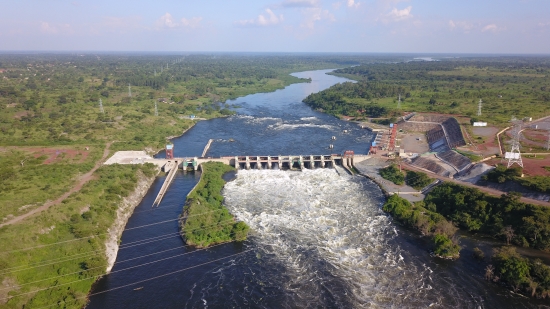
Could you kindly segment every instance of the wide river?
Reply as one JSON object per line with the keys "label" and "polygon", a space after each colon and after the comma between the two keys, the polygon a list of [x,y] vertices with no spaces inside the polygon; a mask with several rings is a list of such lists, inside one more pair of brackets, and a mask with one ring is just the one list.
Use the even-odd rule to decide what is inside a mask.
{"label": "wide river", "polygon": [[[399,227],[380,208],[385,199],[379,188],[368,179],[339,173],[333,169],[317,169],[300,172],[272,170],[242,170],[224,189],[225,202],[231,212],[251,226],[251,236],[243,243],[229,243],[201,250],[186,247],[178,234],[177,219],[182,210],[186,195],[198,181],[200,173],[179,173],[158,209],[150,207],[165,177],[157,179],[127,224],[116,263],[111,274],[101,279],[94,287],[88,308],[419,308],[536,308],[544,302],[515,295],[499,286],[483,280],[484,265],[471,258],[472,247],[479,246],[489,254],[493,244],[489,241],[474,242],[464,238],[462,256],[458,261],[444,261],[429,256],[429,241]],[[353,150],[357,153],[365,153],[372,138],[371,133],[358,126],[312,110],[300,101],[308,95],[347,80],[326,74],[328,70],[295,73],[297,77],[312,78],[312,83],[295,84],[274,92],[251,95],[227,102],[240,105],[237,116],[200,122],[181,137],[174,139],[176,157],[200,156],[208,140],[214,139],[207,156],[327,154]]]}

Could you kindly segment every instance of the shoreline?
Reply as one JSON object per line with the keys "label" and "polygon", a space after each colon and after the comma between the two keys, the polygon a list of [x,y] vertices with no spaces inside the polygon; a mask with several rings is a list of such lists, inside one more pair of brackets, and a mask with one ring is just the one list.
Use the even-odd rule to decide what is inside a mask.
{"label": "shoreline", "polygon": [[108,236],[105,242],[105,250],[107,262],[106,275],[110,273],[115,263],[118,254],[119,244],[122,234],[129,219],[132,215],[136,207],[142,202],[143,198],[147,193],[158,176],[158,174],[148,177],[142,174],[140,175],[133,192],[123,199],[118,208],[116,213],[116,217],[112,225],[108,230]]}

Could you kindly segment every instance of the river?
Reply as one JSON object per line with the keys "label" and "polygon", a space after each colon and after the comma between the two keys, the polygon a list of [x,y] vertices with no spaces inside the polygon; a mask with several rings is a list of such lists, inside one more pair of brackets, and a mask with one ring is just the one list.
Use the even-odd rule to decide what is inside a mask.
{"label": "river", "polygon": [[[88,308],[395,308],[535,308],[544,302],[515,295],[500,286],[486,282],[483,278],[484,265],[471,258],[472,247],[478,245],[488,253],[494,244],[488,241],[478,244],[466,238],[462,241],[465,248],[459,261],[440,260],[429,256],[429,241],[409,231],[399,228],[380,208],[385,198],[379,188],[369,180],[359,176],[350,176],[333,169],[317,169],[300,172],[271,170],[239,171],[236,179],[228,183],[223,191],[227,206],[238,219],[247,222],[253,230],[246,242],[221,244],[202,251],[186,247],[178,234],[177,217],[181,212],[186,195],[198,181],[200,173],[179,173],[158,208],[150,207],[165,177],[157,179],[130,219],[122,237],[121,246],[113,272],[99,280],[93,289]],[[300,101],[308,95],[347,80],[326,74],[329,70],[295,73],[297,77],[312,78],[312,83],[295,84],[274,92],[251,95],[227,102],[239,105],[239,115],[199,122],[182,136],[174,139],[176,157],[200,156],[208,140],[214,139],[207,156],[327,154],[353,150],[357,153],[365,153],[373,135],[358,126],[312,110]]]}

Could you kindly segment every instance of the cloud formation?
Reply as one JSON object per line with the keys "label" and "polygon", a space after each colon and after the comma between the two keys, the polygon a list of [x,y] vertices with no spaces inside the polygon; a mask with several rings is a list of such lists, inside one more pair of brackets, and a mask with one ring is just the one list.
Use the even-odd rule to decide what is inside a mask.
{"label": "cloud formation", "polygon": [[275,7],[290,8],[301,8],[314,7],[318,7],[320,3],[319,2],[321,1],[317,0],[286,0],[284,1]]}
{"label": "cloud formation", "polygon": [[310,29],[314,29],[315,28],[315,24],[316,22],[324,20],[332,22],[336,20],[333,14],[331,14],[328,10],[324,10],[320,8],[310,8],[303,11],[304,17],[305,15],[303,22],[301,23],[301,27]]}
{"label": "cloud formation", "polygon": [[49,34],[61,34],[59,33],[66,34],[73,34],[74,30],[72,29],[71,25],[67,24],[51,24],[48,22],[41,22],[40,26],[40,30],[42,33]]}
{"label": "cloud formation", "polygon": [[474,24],[470,22],[464,21],[457,21],[449,20],[449,23],[448,23],[451,30],[460,29],[464,31],[466,33],[470,32],[474,27]]}
{"label": "cloud formation", "polygon": [[258,26],[262,27],[276,25],[284,21],[284,16],[282,15],[277,16],[271,9],[268,8],[264,11],[268,14],[265,15],[261,14],[255,19],[247,20],[242,20],[235,22],[236,25],[243,26]]}
{"label": "cloud formation", "polygon": [[355,0],[347,0],[347,6],[350,8],[358,8],[360,6],[360,2],[355,2]]}
{"label": "cloud formation", "polygon": [[402,21],[413,17],[412,13],[411,15],[412,6],[408,6],[407,8],[400,10],[394,7],[386,16],[387,17],[391,20],[394,21]]}
{"label": "cloud formation", "polygon": [[174,19],[170,13],[166,13],[158,19],[156,25],[158,29],[165,29],[188,28],[196,28],[200,26],[200,22],[202,21],[202,17],[194,17],[189,19],[185,18],[178,20]]}
{"label": "cloud formation", "polygon": [[492,32],[496,32],[500,31],[505,30],[505,28],[497,26],[496,24],[489,24],[485,26],[480,30],[483,32],[488,32],[486,31]]}

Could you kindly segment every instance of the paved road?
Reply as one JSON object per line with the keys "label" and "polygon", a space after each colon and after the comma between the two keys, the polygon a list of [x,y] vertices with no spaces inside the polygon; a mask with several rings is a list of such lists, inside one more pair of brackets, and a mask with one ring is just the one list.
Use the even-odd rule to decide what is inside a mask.
{"label": "paved road", "polygon": [[109,154],[109,150],[112,142],[107,143],[107,144],[102,157],[89,172],[79,177],[78,182],[67,192],[55,200],[48,202],[43,205],[24,214],[13,218],[4,223],[0,224],[0,228],[9,225],[14,224],[23,220],[35,214],[46,210],[52,206],[60,204],[64,200],[73,193],[78,191],[89,181],[93,178],[93,174],[103,163],[106,159]]}

